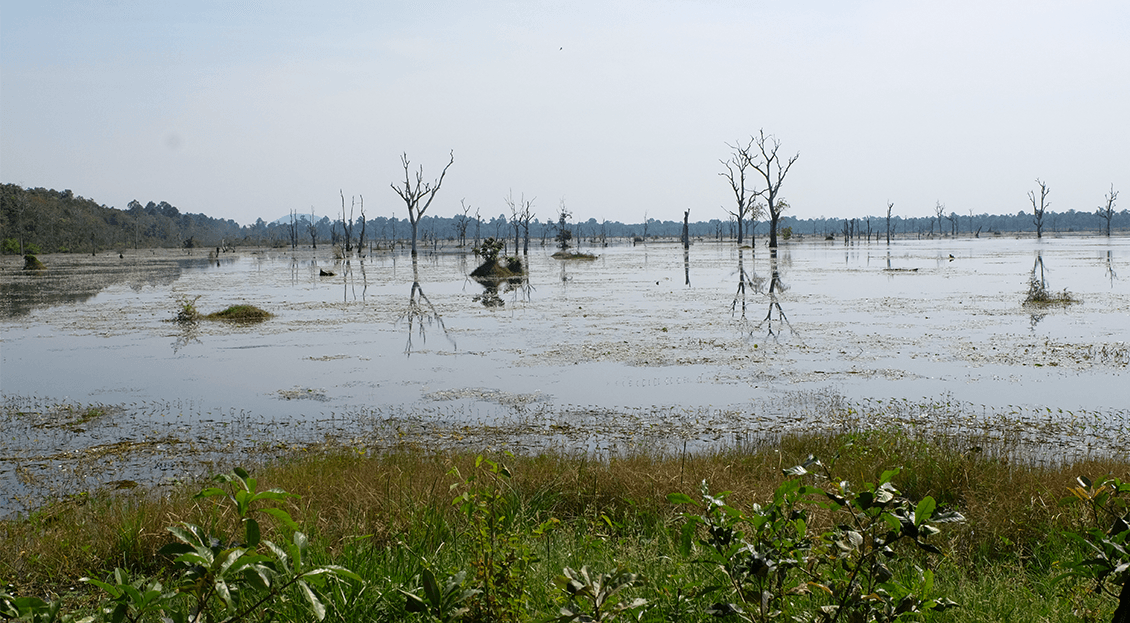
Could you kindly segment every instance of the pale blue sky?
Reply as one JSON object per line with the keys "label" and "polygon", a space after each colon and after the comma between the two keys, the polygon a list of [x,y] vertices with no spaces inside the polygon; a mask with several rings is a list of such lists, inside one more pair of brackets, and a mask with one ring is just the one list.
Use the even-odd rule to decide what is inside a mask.
{"label": "pale blue sky", "polygon": [[772,2],[709,0],[681,2],[205,2],[0,0],[0,181],[65,189],[123,209],[130,200],[169,202],[183,210],[246,222],[314,209],[320,217],[340,210],[338,191],[363,195],[369,216],[406,216],[389,184],[402,176],[401,151],[435,176],[453,149],[456,160],[429,214],[452,216],[463,197],[486,217],[503,214],[505,194],[536,196],[535,215],[549,219],[562,198],[577,217],[639,222],[644,216],[677,221],[688,206],[693,220],[723,218],[732,201],[718,161],[729,156],[726,145],[763,129],[781,138],[783,152],[802,154],[781,191],[799,217],[879,215],[892,200],[897,214],[926,217],[939,199],[958,214],[1022,211],[1038,176],[1050,184],[1052,210],[1094,210],[1113,183],[1126,194],[1130,179],[1130,6],[1123,2]]}

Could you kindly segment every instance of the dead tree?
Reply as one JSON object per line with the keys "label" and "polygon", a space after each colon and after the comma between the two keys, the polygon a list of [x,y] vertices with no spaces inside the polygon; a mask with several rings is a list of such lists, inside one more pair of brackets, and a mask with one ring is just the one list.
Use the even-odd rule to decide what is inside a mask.
{"label": "dead tree", "polygon": [[[942,219],[944,215],[945,205],[939,201],[936,202],[935,210],[936,218],[938,226],[939,237],[942,237],[943,235]],[[931,225],[931,232],[932,230],[932,223]]]}
{"label": "dead tree", "polygon": [[419,219],[423,216],[441,186],[447,171],[454,162],[453,150],[450,154],[449,162],[443,169],[440,176],[432,182],[424,182],[422,164],[417,170],[413,181],[410,166],[410,162],[406,153],[402,153],[401,159],[405,174],[405,178],[402,189],[395,184],[389,184],[405,203],[411,225],[412,247],[412,256],[417,255],[417,240]]}
{"label": "dead tree", "polygon": [[456,225],[457,231],[459,238],[459,245],[461,248],[466,246],[466,231],[469,224],[469,212],[472,207],[465,203],[465,199],[461,199],[460,203],[463,213],[460,217]]}
{"label": "dead tree", "polygon": [[311,205],[311,210],[310,221],[307,225],[307,233],[311,236],[312,248],[316,250],[316,245],[317,229],[316,224],[314,207]]}
{"label": "dead tree", "polygon": [[784,210],[789,206],[778,198],[781,185],[791,167],[799,158],[799,152],[788,159],[786,163],[782,164],[778,153],[780,146],[780,141],[771,135],[767,136],[762,129],[758,136],[753,139],[761,154],[761,160],[752,163],[753,168],[761,174],[765,181],[766,187],[760,194],[766,200],[770,223],[770,248],[777,248],[777,232],[779,220]]}
{"label": "dead tree", "polygon": [[359,195],[360,229],[358,240],[358,252],[361,257],[364,257],[365,232],[366,228],[366,219],[363,204],[363,195]]}
{"label": "dead tree", "polygon": [[357,204],[357,198],[351,196],[351,203],[349,212],[347,217],[345,208],[343,191],[338,190],[341,194],[342,212],[342,221],[344,233],[345,245],[345,255],[348,256],[352,251],[352,247],[354,211]]}
{"label": "dead tree", "polygon": [[888,202],[887,208],[886,219],[886,242],[889,246],[891,238],[891,219],[894,202]]}
{"label": "dead tree", "polygon": [[946,218],[950,222],[951,226],[951,236],[957,238],[958,216],[955,212],[951,212]]}
{"label": "dead tree", "polygon": [[1043,222],[1046,210],[1050,203],[1046,198],[1050,191],[1046,183],[1037,178],[1036,181],[1040,191],[1038,203],[1035,191],[1029,191],[1028,196],[1032,204],[1034,215],[1034,222],[1037,232],[1037,238],[1042,238]]}
{"label": "dead tree", "polygon": [[754,161],[756,154],[754,150],[755,138],[751,137],[747,144],[743,146],[738,141],[733,144],[725,143],[733,151],[729,160],[719,160],[727,170],[718,174],[725,178],[731,187],[735,197],[736,204],[736,211],[726,211],[737,219],[737,242],[740,246],[744,239],[743,224],[748,215],[753,218],[757,218],[756,212],[761,206],[755,201],[762,193],[752,189],[752,181],[746,179],[748,171],[755,168]]}
{"label": "dead tree", "polygon": [[1110,238],[1111,232],[1111,222],[1114,215],[1114,205],[1119,193],[1115,191],[1112,183],[1110,193],[1105,196],[1106,201],[1106,205],[1098,208],[1097,214],[1106,221],[1105,230],[1106,236]]}
{"label": "dead tree", "polygon": [[515,254],[517,254],[520,243],[520,233],[524,232],[524,237],[523,254],[528,255],[529,237],[529,224],[533,217],[532,208],[533,203],[536,197],[528,201],[524,199],[524,193],[517,202],[512,199],[512,191],[504,199],[511,212],[511,221],[513,225],[515,234]]}
{"label": "dead tree", "polygon": [[684,213],[684,220],[681,237],[683,245],[685,249],[689,249],[689,217],[690,209],[688,208]]}

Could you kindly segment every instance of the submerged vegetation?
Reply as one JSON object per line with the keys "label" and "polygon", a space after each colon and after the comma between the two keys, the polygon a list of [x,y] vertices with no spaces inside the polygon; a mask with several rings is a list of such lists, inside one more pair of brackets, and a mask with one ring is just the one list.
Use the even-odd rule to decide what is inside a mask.
{"label": "submerged vegetation", "polygon": [[0,608],[7,617],[56,604],[76,616],[102,608],[107,620],[188,620],[200,611],[210,620],[642,621],[812,621],[1005,620],[1108,621],[1127,577],[1125,552],[1129,463],[1122,458],[1053,466],[1005,460],[991,447],[968,448],[945,438],[918,438],[896,429],[851,433],[785,435],[776,441],[691,454],[644,452],[621,456],[548,453],[526,456],[427,451],[405,446],[380,454],[344,447],[256,468],[256,478],[239,469],[206,486],[185,485],[158,497],[136,493],[92,495],[85,503],[0,524],[7,545],[0,549]]}
{"label": "submerged vegetation", "polygon": [[23,258],[25,259],[24,270],[42,270],[47,267],[33,254],[28,254]]}
{"label": "submerged vegetation", "polygon": [[261,322],[273,317],[271,313],[251,305],[241,304],[230,306],[223,310],[204,315],[197,309],[196,304],[200,296],[193,297],[181,296],[177,302],[177,311],[173,321],[178,323],[187,324],[194,323],[202,319],[226,321],[240,323],[254,323]]}

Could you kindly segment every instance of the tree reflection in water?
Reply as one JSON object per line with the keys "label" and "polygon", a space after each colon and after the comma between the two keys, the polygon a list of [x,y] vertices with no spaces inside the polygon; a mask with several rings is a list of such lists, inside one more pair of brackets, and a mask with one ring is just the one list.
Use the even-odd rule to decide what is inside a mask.
{"label": "tree reflection in water", "polygon": [[405,353],[410,356],[413,348],[413,334],[417,332],[422,342],[426,344],[426,326],[436,325],[442,330],[444,335],[454,347],[455,343],[448,334],[442,318],[425,294],[419,281],[417,260],[414,255],[412,259],[413,278],[408,307],[401,320],[407,320],[408,332]]}
{"label": "tree reflection in water", "polygon": [[[770,267],[771,275],[768,293],[770,299],[767,314],[757,328],[767,325],[768,337],[777,340],[782,332],[786,328],[795,336],[795,331],[781,307],[778,297],[778,293],[782,293],[788,290],[788,286],[784,283],[781,277],[776,249],[771,249],[770,256]],[[774,311],[776,311],[776,322],[774,318]],[[774,330],[774,321],[778,326]]]}
{"label": "tree reflection in water", "polygon": [[741,322],[746,320],[746,304],[747,288],[754,293],[760,293],[764,283],[765,279],[756,274],[755,269],[752,273],[747,273],[744,267],[743,249],[738,248],[738,273],[739,281],[733,302],[731,306],[732,314],[737,313],[737,309],[740,301]]}

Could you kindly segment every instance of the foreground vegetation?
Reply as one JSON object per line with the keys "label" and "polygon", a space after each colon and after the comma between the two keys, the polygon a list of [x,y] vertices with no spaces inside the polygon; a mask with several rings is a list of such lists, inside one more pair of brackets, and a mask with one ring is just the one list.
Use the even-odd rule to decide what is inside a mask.
{"label": "foreground vegetation", "polygon": [[376,456],[348,448],[236,472],[161,495],[128,493],[93,495],[44,508],[30,517],[1,523],[0,571],[7,614],[50,620],[50,602],[62,613],[122,620],[236,620],[645,621],[896,621],[1108,621],[1127,573],[1126,530],[1128,487],[1116,479],[1130,476],[1130,460],[1097,460],[1065,465],[1024,465],[948,439],[918,439],[890,430],[831,435],[792,435],[767,444],[696,455],[637,454],[596,460],[585,455],[506,456],[407,449]]}

